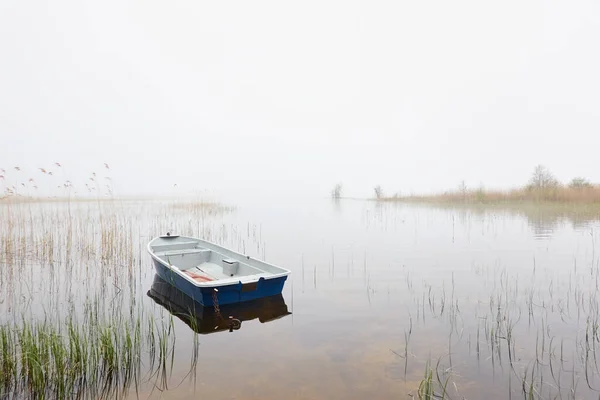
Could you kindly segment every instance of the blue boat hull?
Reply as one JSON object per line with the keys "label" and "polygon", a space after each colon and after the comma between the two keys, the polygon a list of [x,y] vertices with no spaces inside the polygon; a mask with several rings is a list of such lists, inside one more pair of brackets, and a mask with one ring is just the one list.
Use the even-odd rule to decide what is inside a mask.
{"label": "blue boat hull", "polygon": [[[217,299],[219,305],[231,304],[243,302],[280,294],[282,292],[287,276],[270,279],[260,278],[256,283],[250,284],[244,284],[240,283],[218,286]],[[213,299],[214,287],[198,287],[193,284],[155,259],[153,261],[157,274],[165,281],[169,283],[198,303],[204,306],[213,306]]]}

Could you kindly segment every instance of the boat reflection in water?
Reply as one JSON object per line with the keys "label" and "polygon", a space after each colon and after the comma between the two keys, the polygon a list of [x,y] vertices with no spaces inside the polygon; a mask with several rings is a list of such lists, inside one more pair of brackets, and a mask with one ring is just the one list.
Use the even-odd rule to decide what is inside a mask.
{"label": "boat reflection in water", "polygon": [[226,330],[231,331],[240,328],[242,322],[257,319],[262,323],[272,321],[290,315],[284,299],[281,294],[245,302],[219,306],[220,312],[216,311],[214,307],[204,307],[155,274],[153,284],[147,294],[157,303],[164,307],[172,314],[180,319],[196,332],[202,334],[206,334]]}

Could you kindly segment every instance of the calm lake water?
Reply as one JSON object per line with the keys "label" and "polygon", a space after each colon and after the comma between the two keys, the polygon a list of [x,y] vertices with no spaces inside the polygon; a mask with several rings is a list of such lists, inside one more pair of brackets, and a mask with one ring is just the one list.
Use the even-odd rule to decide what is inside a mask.
{"label": "calm lake water", "polygon": [[[141,310],[163,321],[170,320],[168,291],[157,280],[145,246],[152,237],[170,231],[184,235],[199,236],[292,270],[280,299],[246,308],[224,308],[224,313],[244,320],[239,331],[213,330],[209,309],[198,337],[184,319],[173,317],[171,361],[166,376],[149,376],[142,364],[139,386],[130,388],[128,397],[239,399],[417,398],[419,386],[429,370],[434,391],[452,398],[599,398],[600,363],[596,358],[600,345],[599,321],[600,223],[593,218],[577,217],[563,210],[454,208],[347,200],[317,199],[311,202],[237,203],[232,210],[157,202],[139,202],[13,205],[2,209],[4,239],[0,293],[3,322],[25,318],[61,321],[68,311],[80,314],[89,298],[99,299],[110,310]],[[7,241],[10,236],[15,239],[8,257]],[[9,214],[18,222],[9,228]],[[182,300],[173,297],[171,306]],[[192,361],[197,347],[197,364]]]}

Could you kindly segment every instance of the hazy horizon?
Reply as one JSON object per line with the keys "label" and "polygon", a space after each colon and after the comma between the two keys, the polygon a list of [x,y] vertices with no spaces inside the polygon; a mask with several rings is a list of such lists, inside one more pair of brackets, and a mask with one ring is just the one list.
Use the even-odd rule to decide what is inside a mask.
{"label": "hazy horizon", "polygon": [[[269,195],[280,193],[326,197],[335,183],[342,182],[345,196],[371,197],[374,185],[381,185],[386,193],[429,193],[456,187],[463,179],[469,187],[509,188],[526,183],[535,165],[545,164],[563,183],[578,175],[600,183],[597,157],[600,132],[600,54],[596,50],[600,29],[600,4],[594,1],[485,3],[473,1],[443,2],[248,2],[68,1],[45,3],[6,1],[0,7],[0,136],[0,168],[7,169],[5,184],[13,184],[19,165],[23,181],[34,178],[44,193],[67,179],[82,187],[94,171],[101,179],[109,172],[117,195],[207,193],[218,196]],[[37,169],[53,170],[52,179]]]}

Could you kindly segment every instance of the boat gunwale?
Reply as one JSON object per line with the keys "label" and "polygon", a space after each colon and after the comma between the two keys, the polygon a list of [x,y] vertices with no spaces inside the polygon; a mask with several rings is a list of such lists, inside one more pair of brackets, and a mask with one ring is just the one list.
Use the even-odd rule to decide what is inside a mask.
{"label": "boat gunwale", "polygon": [[215,243],[202,239],[186,236],[176,236],[183,239],[190,239],[196,241],[200,244],[204,243],[230,252],[245,259],[257,261],[264,264],[277,269],[283,270],[283,272],[260,277],[246,282],[239,280],[236,282],[223,282],[223,279],[204,282],[198,282],[183,272],[184,271],[174,265],[171,265],[167,263],[161,258],[155,254],[151,247],[152,243],[161,238],[160,235],[151,240],[147,245],[147,249],[153,259],[171,271],[176,273],[183,278],[197,287],[202,288],[220,287],[240,284],[242,285],[255,283],[261,280],[259,279],[270,280],[280,278],[290,275],[291,271],[288,269],[271,264],[259,259],[248,256],[226,248]]}

